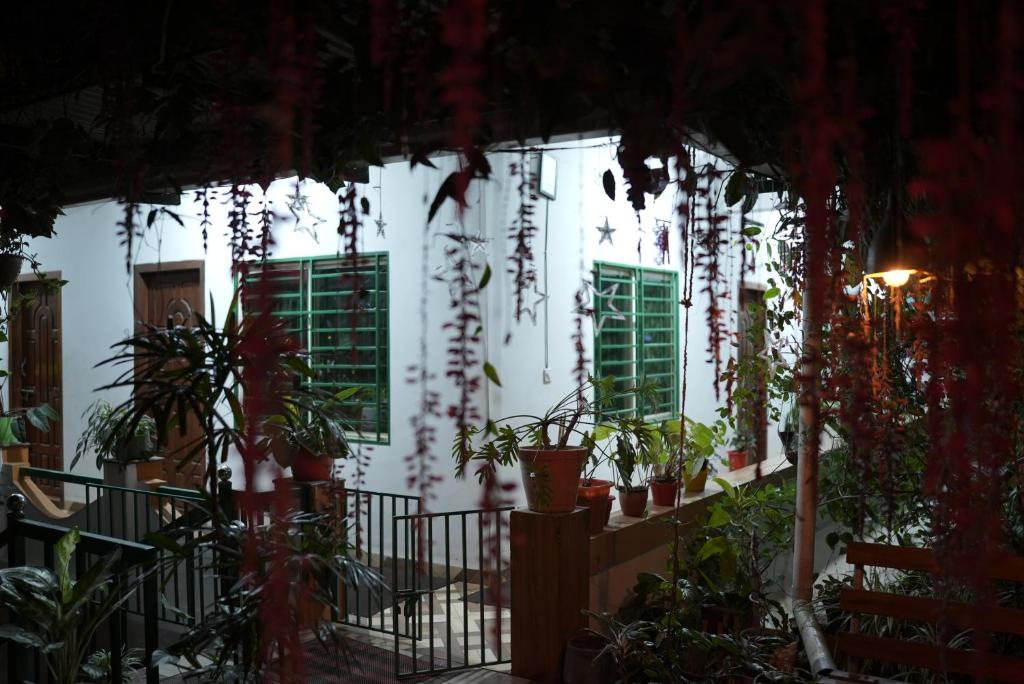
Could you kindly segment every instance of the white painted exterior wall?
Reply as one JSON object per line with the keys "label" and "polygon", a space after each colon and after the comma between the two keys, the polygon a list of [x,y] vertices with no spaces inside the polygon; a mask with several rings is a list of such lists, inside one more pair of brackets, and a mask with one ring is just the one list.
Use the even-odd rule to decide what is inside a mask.
{"label": "white painted exterior wall", "polygon": [[[538,200],[534,221],[540,228],[534,247],[542,292],[546,218],[549,369],[553,382],[543,385],[544,353],[543,311],[535,321],[515,322],[511,275],[507,273],[509,251],[508,228],[518,207],[518,178],[510,179],[508,163],[519,160],[518,153],[490,155],[495,177],[474,184],[464,222],[467,234],[484,234],[493,277],[483,300],[487,358],[499,372],[504,387],[485,385],[479,396],[482,415],[494,417],[542,410],[572,389],[575,354],[572,344],[574,294],[597,260],[655,267],[654,219],[674,220],[676,198],[673,185],[637,216],[627,202],[612,140],[603,139],[551,146],[558,163],[557,200]],[[428,204],[456,161],[449,157],[436,159],[437,169],[398,163],[370,170],[370,185],[358,188],[371,202],[371,216],[366,218],[359,241],[363,251],[387,251],[390,261],[391,444],[363,447],[371,457],[365,487],[386,492],[407,492],[405,457],[413,451],[413,433],[409,421],[418,409],[418,387],[406,383],[407,367],[419,363],[421,271],[425,240],[430,277],[443,272],[446,239],[439,234],[458,230],[455,205],[448,201],[428,227],[426,223]],[[126,253],[116,233],[123,208],[112,201],[72,207],[57,221],[55,238],[32,243],[43,271],[59,271],[68,282],[62,291],[64,464],[70,464],[83,423],[81,414],[97,397],[95,389],[115,379],[116,369],[95,366],[110,353],[110,346],[133,331],[133,276],[126,271]],[[204,253],[199,224],[200,207],[190,192],[176,210],[185,226],[163,216],[134,247],[133,264],[206,259],[207,314],[211,296],[220,316],[227,307],[232,291],[225,204],[216,202],[208,248]],[[286,196],[294,192],[295,178],[275,182],[267,193],[281,219],[275,227],[273,258],[329,255],[344,249],[336,233],[337,201],[325,186],[307,183],[310,211],[297,224],[285,208]],[[691,311],[688,415],[698,420],[713,421],[717,407],[712,388],[713,368],[708,362],[705,301],[697,284],[696,303]],[[431,278],[427,281],[429,363],[436,376],[431,387],[441,393],[442,407],[455,400],[455,388],[444,375],[446,336],[441,325],[450,318],[448,286]],[[476,507],[480,494],[475,481],[456,482],[449,453],[454,432],[450,419],[438,419],[435,471],[444,476],[430,509],[449,510]],[[777,220],[773,195],[762,195],[750,217],[771,230]],[[728,277],[733,289],[731,330],[735,328],[735,301],[740,278],[738,248],[730,250]],[[618,192],[614,203],[602,191],[601,174],[610,167],[616,176]],[[670,268],[680,268],[679,237],[675,227],[670,234]],[[376,236],[378,181],[381,186],[386,237]],[[607,217],[615,231],[612,244],[600,244],[597,230]],[[592,360],[593,326],[585,321],[586,356]],[[774,425],[769,425],[769,446],[773,456],[781,449]],[[75,472],[95,474],[93,459],[86,458]],[[746,278],[749,285],[764,279],[762,274]],[[735,351],[732,346],[723,347],[723,359]],[[732,218],[733,229],[739,228],[738,212]],[[108,393],[112,403],[126,398]],[[480,273],[485,256],[478,255]],[[518,481],[517,471],[506,475]]]}

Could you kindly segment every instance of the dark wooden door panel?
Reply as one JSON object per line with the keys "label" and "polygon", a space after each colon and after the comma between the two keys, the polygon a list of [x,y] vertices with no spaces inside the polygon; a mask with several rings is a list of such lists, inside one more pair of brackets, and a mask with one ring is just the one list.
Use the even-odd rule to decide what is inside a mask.
{"label": "dark wooden door panel", "polygon": [[[16,301],[21,301],[10,322],[10,364],[11,409],[21,409],[46,404],[52,407],[58,414],[62,414],[62,374],[61,307],[60,288],[53,282],[35,280],[17,283],[15,287]],[[46,431],[37,430],[26,423],[26,440],[29,444],[30,465],[60,471],[64,471],[62,427],[59,422]],[[39,484],[46,493],[63,503],[63,486],[57,482],[46,481]]]}
{"label": "dark wooden door panel", "polygon": [[[202,314],[204,297],[203,273],[201,261],[184,264],[143,265],[137,267],[136,288],[136,319],[137,323],[163,327],[189,326],[195,323],[197,314]],[[183,435],[176,426],[169,430],[164,460],[164,480],[175,486],[190,488],[202,487],[206,465],[202,459],[179,468],[180,460],[203,434],[197,421],[190,420]]]}

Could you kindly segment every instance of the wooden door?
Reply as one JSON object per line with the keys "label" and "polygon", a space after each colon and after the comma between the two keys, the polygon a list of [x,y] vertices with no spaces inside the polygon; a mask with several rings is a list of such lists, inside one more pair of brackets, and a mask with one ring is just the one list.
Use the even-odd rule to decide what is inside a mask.
{"label": "wooden door", "polygon": [[[62,384],[61,305],[60,289],[56,278],[51,280],[35,280],[16,283],[14,289],[16,307],[9,324],[10,354],[10,404],[12,409],[22,409],[47,404],[60,415],[62,411]],[[59,471],[64,471],[62,425],[58,421],[47,431],[37,430],[26,422],[26,440],[29,444],[29,459],[32,466]],[[40,487],[53,498],[63,504],[63,485],[57,481],[39,480]]]}
{"label": "wooden door", "polygon": [[[172,263],[140,265],[136,267],[135,290],[135,318],[140,332],[145,331],[144,324],[161,327],[191,326],[196,322],[195,316],[203,313],[204,292],[203,271],[203,262],[178,262]],[[168,431],[168,443],[164,450],[164,479],[171,485],[190,489],[202,488],[205,469],[205,459],[200,459],[179,468],[178,464],[182,456],[188,452],[202,436],[201,427],[193,417],[187,424],[185,434],[181,434],[177,426]]]}

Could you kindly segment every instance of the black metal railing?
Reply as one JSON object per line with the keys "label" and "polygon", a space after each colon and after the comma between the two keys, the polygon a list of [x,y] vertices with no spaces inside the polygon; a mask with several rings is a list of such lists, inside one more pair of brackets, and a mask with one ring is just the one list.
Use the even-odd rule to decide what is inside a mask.
{"label": "black metal railing", "polygon": [[[81,487],[83,507],[61,522],[66,527],[77,526],[81,531],[109,538],[142,543],[148,534],[161,531],[170,526],[194,527],[203,526],[209,515],[202,505],[206,498],[198,491],[163,486],[152,490],[131,488],[108,484],[97,478],[75,474],[32,467],[22,467],[19,474],[34,479],[45,479]],[[160,601],[158,606],[159,620],[178,625],[189,625],[204,618],[216,599],[218,584],[204,570],[212,565],[213,558],[198,557],[211,555],[211,551],[190,554],[176,562],[170,562],[172,553],[161,550],[159,568]],[[125,605],[129,613],[142,614],[144,607],[141,595],[135,595]],[[197,532],[188,531],[181,543],[191,542]]]}
{"label": "black metal railing", "polygon": [[474,510],[394,516],[392,533],[392,558],[406,558],[406,563],[393,563],[391,576],[394,598],[392,617],[395,640],[395,668],[398,677],[432,674],[511,662],[511,649],[506,637],[510,632],[510,621],[505,615],[510,605],[506,545],[511,507],[492,510]]}
{"label": "black metal railing", "polygon": [[[421,498],[416,496],[343,488],[342,512],[348,523],[348,539],[354,558],[386,578],[391,577],[393,567],[401,564],[401,558],[408,558],[408,548],[403,556],[387,555],[392,549],[389,537],[394,527],[396,517],[418,514],[421,510]],[[367,586],[361,584],[356,587],[346,587],[340,598],[340,621],[344,624],[390,634],[394,623],[387,613],[393,604],[390,587],[377,585]]]}
{"label": "black metal railing", "polygon": [[[120,550],[121,558],[116,570],[116,578],[123,579],[124,575],[137,573],[142,604],[141,614],[143,619],[142,642],[147,684],[157,684],[160,675],[152,657],[158,646],[158,621],[157,612],[159,596],[158,577],[153,570],[159,559],[158,550],[152,546],[82,531],[74,553],[73,571],[75,579],[85,574],[90,557],[95,559]],[[21,494],[12,494],[8,500],[7,528],[0,534],[0,546],[6,546],[8,567],[25,565],[32,556],[41,555],[41,564],[54,570],[54,546],[68,532],[68,528],[48,523],[24,519],[25,499]],[[38,649],[29,649],[12,641],[6,641],[6,681],[49,681],[42,655]],[[134,641],[126,628],[126,606],[122,606],[107,622],[111,668],[111,681],[120,682],[122,673],[122,645]],[[43,548],[40,555],[27,546],[29,541],[39,542]]]}

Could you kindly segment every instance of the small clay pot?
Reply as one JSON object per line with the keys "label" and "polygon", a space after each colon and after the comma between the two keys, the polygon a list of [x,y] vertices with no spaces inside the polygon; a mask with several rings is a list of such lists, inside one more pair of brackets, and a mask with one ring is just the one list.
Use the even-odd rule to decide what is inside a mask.
{"label": "small clay pot", "polygon": [[613,485],[612,481],[593,479],[588,481],[580,479],[577,494],[577,505],[590,509],[589,530],[591,535],[600,533],[605,525],[608,517],[609,499],[609,492]]}
{"label": "small clay pot", "polygon": [[621,510],[623,515],[629,517],[635,517],[639,518],[643,517],[646,510],[648,495],[648,486],[640,488],[618,488],[618,496]]}
{"label": "small clay pot", "polygon": [[705,491],[709,468],[704,468],[695,474],[691,476],[684,472],[684,491],[688,493],[699,493]]}
{"label": "small clay pot", "polygon": [[674,506],[678,489],[678,481],[674,479],[669,480],[651,480],[650,486],[653,504],[657,506]]}
{"label": "small clay pot", "polygon": [[730,470],[736,470],[748,466],[747,452],[744,450],[730,450],[727,452]]}

